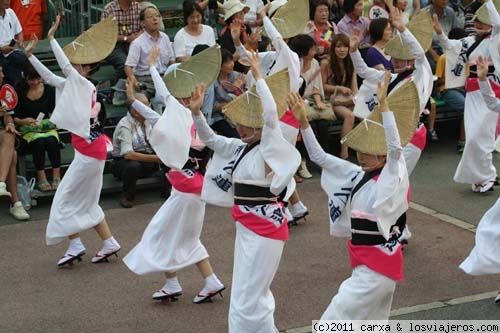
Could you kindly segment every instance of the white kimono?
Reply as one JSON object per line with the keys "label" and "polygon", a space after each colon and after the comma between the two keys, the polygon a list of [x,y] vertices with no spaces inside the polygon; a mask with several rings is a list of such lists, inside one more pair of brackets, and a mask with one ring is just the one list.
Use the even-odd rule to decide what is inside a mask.
{"label": "white kimono", "polygon": [[[272,75],[288,67],[291,92],[298,92],[300,88],[300,60],[297,54],[291,50],[267,15],[263,21],[263,25],[274,47],[275,51],[263,52],[259,53],[259,57],[261,72],[264,78]],[[280,125],[282,132],[284,138],[293,145],[295,145],[297,137],[299,125],[293,116],[293,112],[287,109],[287,113],[280,119]],[[256,84],[251,71],[246,75],[246,83],[247,87],[251,87]],[[249,55],[245,48],[238,48],[239,55],[244,59]]]}
{"label": "white kimono", "polygon": [[[476,232],[475,241],[475,246],[469,255],[459,267],[468,274],[475,275],[492,274],[496,274],[500,273],[500,200],[499,198],[492,208],[489,209],[481,219]],[[499,114],[500,111],[500,102],[493,93],[488,81],[479,81],[480,89],[487,107]]]}
{"label": "white kimono", "polygon": [[[288,238],[287,220],[283,212],[282,204],[278,202],[260,205],[247,206],[234,204],[233,191],[233,182],[269,188],[272,194],[279,195],[290,182],[300,162],[300,156],[296,149],[283,139],[278,122],[275,103],[265,81],[262,79],[257,82],[256,87],[264,108],[264,124],[260,143],[245,155],[234,170],[232,169],[247,145],[238,139],[230,139],[216,135],[208,126],[203,116],[193,117],[200,136],[207,146],[214,150],[214,158],[206,174],[202,197],[205,201],[219,205],[233,206],[232,211],[233,218],[240,216],[236,221],[236,233],[233,275],[229,316],[229,333],[275,332],[274,317],[275,302],[270,287],[275,274],[278,268],[285,240]],[[266,174],[265,164],[273,171]]]}
{"label": "white kimono", "polygon": [[[321,320],[379,320],[388,319],[396,280],[403,280],[403,260],[401,246],[397,240],[391,237],[391,227],[408,208],[407,196],[409,185],[407,170],[394,117],[391,112],[383,112],[383,120],[388,146],[387,162],[377,179],[375,177],[367,181],[352,198],[351,193],[365,174],[359,166],[326,153],[320,147],[310,127],[301,131],[310,159],[322,168],[321,186],[328,196],[328,202],[331,234],[340,237],[347,237],[356,233],[383,237],[387,242],[377,245],[356,245],[348,243],[353,271],[352,277],[342,283],[337,294],[323,315]],[[368,232],[354,229],[350,219],[362,219],[376,224],[378,232]]]}
{"label": "white kimono", "polygon": [[[376,95],[377,87],[377,83],[383,80],[386,71],[368,67],[362,58],[358,50],[350,54],[356,73],[365,80],[359,90],[356,100],[354,111],[355,116],[362,119],[366,118],[375,108],[379,103]],[[418,41],[407,28],[400,35],[404,41],[408,44],[411,51],[415,59],[415,69],[409,79],[415,83],[419,96],[420,106],[420,110],[423,111],[431,95],[433,86],[433,74],[423,49]],[[397,90],[398,87],[404,84],[406,79],[398,83],[391,93]],[[397,77],[397,74],[391,74],[391,81]]]}
{"label": "white kimono", "polygon": [[475,239],[475,246],[471,251],[469,255],[459,266],[464,272],[471,275],[500,274],[500,197],[496,202],[484,215],[481,219],[477,228]]}
{"label": "white kimono", "polygon": [[[58,188],[53,200],[46,232],[46,241],[48,245],[53,245],[65,240],[69,236],[96,226],[104,220],[104,213],[99,204],[105,160],[100,160],[83,154],[75,150],[75,155]],[[56,106],[50,120],[60,128],[64,128],[77,135],[88,140],[90,133],[90,112],[96,101],[96,88],[90,81],[80,75],[72,66],[55,39],[50,42],[57,61],[67,79],[55,75],[48,69],[33,55],[28,59],[47,84],[56,87]]]}
{"label": "white kimono", "polygon": [[[465,98],[464,117],[465,132],[467,138],[462,156],[454,176],[454,181],[459,183],[474,184],[482,184],[495,179],[497,175],[496,170],[492,162],[492,153],[494,149],[495,133],[498,115],[490,111],[484,100],[477,84],[477,78],[469,78],[466,82],[465,69],[458,75],[447,75],[447,86],[466,86],[467,93]],[[473,64],[478,56],[482,55],[492,62],[495,68],[494,72],[489,74],[488,78],[494,82],[500,84],[500,63],[498,47],[500,40],[500,18],[492,2],[488,1],[487,6],[493,26],[493,30],[490,38],[485,38],[471,53],[468,57],[466,53],[473,43],[470,37],[460,40],[450,40],[442,34],[438,35],[440,43],[447,56],[446,62],[447,66],[455,66],[453,72],[457,72],[456,68],[465,67],[466,61]]]}
{"label": "white kimono", "polygon": [[171,195],[154,216],[146,228],[140,242],[122,259],[128,268],[138,275],[167,272],[172,273],[208,258],[208,254],[200,239],[205,212],[205,203],[200,200],[200,195],[203,177],[198,171],[190,169],[182,170],[189,157],[189,149],[194,138],[190,135],[192,121],[191,112],[182,105],[169,93],[154,65],[150,69],[157,94],[162,100],[166,108],[161,117],[153,110],[136,100],[132,106],[154,125],[151,135],[151,145],[162,161],[173,170],[169,171],[169,178],[172,183]]}

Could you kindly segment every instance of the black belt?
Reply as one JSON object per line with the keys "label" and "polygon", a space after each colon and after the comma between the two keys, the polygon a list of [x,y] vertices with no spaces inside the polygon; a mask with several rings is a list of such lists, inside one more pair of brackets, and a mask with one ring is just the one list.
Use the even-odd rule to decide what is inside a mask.
{"label": "black belt", "polygon": [[265,187],[254,185],[245,184],[239,183],[234,183],[234,205],[258,205],[273,204],[282,201],[284,196],[286,192],[286,188],[280,195],[276,195],[271,192],[269,187]]}
{"label": "black belt", "polygon": [[[373,234],[357,233],[353,232],[351,236],[351,241],[353,245],[378,245],[387,243],[387,241],[382,235],[378,234]],[[378,228],[377,223],[366,219],[352,218],[351,221],[351,229],[356,230],[370,232],[380,232]]]}

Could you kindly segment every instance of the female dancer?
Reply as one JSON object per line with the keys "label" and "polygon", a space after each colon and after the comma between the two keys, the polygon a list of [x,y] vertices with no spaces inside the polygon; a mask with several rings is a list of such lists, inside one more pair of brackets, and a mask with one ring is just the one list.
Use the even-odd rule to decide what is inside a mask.
{"label": "female dancer", "polygon": [[[466,37],[459,40],[450,40],[446,37],[436,16],[433,23],[435,31],[446,56],[446,88],[466,86],[466,94],[464,112],[464,121],[466,141],[462,156],[454,176],[454,182],[472,184],[472,191],[480,194],[491,190],[497,181],[497,173],[492,161],[492,153],[494,149],[495,133],[498,115],[490,110],[485,103],[480,91],[476,71],[475,59],[480,55],[485,56],[492,64],[489,69],[488,77],[496,94],[500,97],[500,58],[498,53],[500,17],[492,1],[487,1],[477,10],[474,23],[477,32],[476,36]],[[469,75],[466,79],[466,66],[469,66]]]}
{"label": "female dancer", "polygon": [[[103,261],[120,250],[120,246],[111,234],[102,209],[98,204],[102,185],[102,177],[108,149],[112,149],[110,139],[104,134],[98,120],[100,105],[96,100],[96,88],[89,79],[98,62],[105,58],[115,46],[111,41],[94,57],[87,57],[85,62],[75,62],[78,57],[85,58],[85,52],[78,52],[98,41],[88,39],[84,42],[75,41],[70,47],[75,47],[77,51],[72,54],[72,65],[54,37],[60,22],[60,16],[57,16],[48,33],[48,38],[57,61],[66,78],[59,77],[46,68],[32,53],[38,41],[36,38],[31,40],[25,51],[29,60],[47,84],[54,86],[58,94],[54,111],[51,120],[57,126],[71,132],[72,144],[75,149],[75,156],[57,190],[52,203],[46,234],[46,241],[49,246],[59,243],[68,237],[71,241],[65,255],[57,262],[59,266],[70,264],[76,259],[80,261],[86,251],[78,233],[93,227],[103,241],[103,246],[92,259],[93,264]],[[97,24],[90,29],[116,29],[116,22],[110,19]],[[87,36],[96,36],[100,33],[91,34],[87,32]]]}
{"label": "female dancer", "polygon": [[[275,302],[270,287],[278,267],[285,242],[288,238],[287,220],[284,214],[282,201],[286,187],[290,182],[300,162],[300,155],[294,147],[284,139],[280,129],[276,103],[269,88],[260,73],[258,55],[248,57],[253,75],[257,82],[256,90],[263,109],[253,108],[254,103],[259,103],[253,93],[245,93],[233,101],[235,108],[226,107],[226,115],[236,123],[241,139],[230,139],[215,134],[207,124],[200,110],[205,87],[198,88],[193,95],[190,106],[195,124],[201,139],[210,148],[214,150],[214,158],[211,163],[204,181],[202,198],[208,202],[224,206],[232,206],[232,215],[236,223],[236,233],[231,300],[229,314],[229,333],[262,332],[275,332],[274,317]],[[288,78],[275,84],[282,89]]]}
{"label": "female dancer", "polygon": [[[302,100],[299,96],[291,94],[289,102],[301,124],[301,131],[310,159],[322,168],[322,185],[329,198],[329,209],[332,235],[341,236],[351,236],[348,246],[353,271],[351,277],[344,281],[321,318],[323,320],[381,320],[388,319],[396,282],[403,280],[403,258],[401,245],[397,240],[399,232],[397,222],[408,207],[407,196],[409,181],[395,118],[389,110],[386,97],[390,76],[387,72],[383,82],[378,84],[377,94],[379,99],[387,145],[383,140],[378,140],[371,130],[364,131],[365,126],[372,125],[367,120],[360,125],[363,132],[357,142],[365,142],[359,146],[357,154],[359,166],[326,153],[318,143],[309,125]],[[418,118],[418,108],[416,100],[412,112],[407,112],[411,117],[412,122]],[[349,135],[342,140],[354,149],[352,144],[355,139],[349,140]],[[402,117],[397,123],[408,121]],[[372,128],[381,126],[383,124],[374,124]],[[357,131],[356,127],[350,134]],[[382,153],[387,149],[387,154]]]}
{"label": "female dancer", "polygon": [[[164,112],[162,117],[134,97],[133,84],[127,83],[127,95],[134,108],[147,120],[155,125],[151,135],[151,144],[162,161],[171,168],[167,175],[172,187],[171,195],[154,216],[144,232],[141,240],[127,255],[123,260],[130,270],[139,275],[158,272],[165,273],[166,279],[165,285],[151,296],[156,300],[174,300],[183,293],[176,272],[195,263],[205,280],[205,286],[194,299],[193,303],[201,303],[222,292],[225,288],[214,273],[209,261],[207,252],[200,239],[205,212],[205,203],[200,198],[206,164],[209,158],[209,151],[196,135],[196,128],[192,123],[190,113],[184,105],[189,105],[189,98],[182,98],[180,102],[170,93],[154,65],[158,57],[158,48],[154,46],[149,60],[150,70],[157,96],[161,96],[165,106]],[[184,61],[185,65],[195,58],[206,57],[206,53],[202,52]],[[161,135],[162,140],[156,140],[154,135]]]}
{"label": "female dancer", "polygon": [[[500,198],[485,214],[480,221],[476,233],[476,243],[470,254],[459,267],[468,274],[473,275],[496,274],[500,274],[500,258],[498,254],[500,250]],[[495,95],[487,78],[488,70],[488,62],[486,58],[480,56],[477,61],[477,74],[479,87],[483,98],[488,108],[496,114],[500,113],[500,102]],[[495,299],[495,304],[500,304],[500,291]]]}

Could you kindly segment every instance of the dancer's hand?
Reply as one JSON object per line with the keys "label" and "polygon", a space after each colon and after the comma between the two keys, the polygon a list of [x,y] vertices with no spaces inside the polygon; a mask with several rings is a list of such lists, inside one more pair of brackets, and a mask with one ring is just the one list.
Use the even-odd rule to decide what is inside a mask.
{"label": "dancer's hand", "polygon": [[350,52],[354,52],[359,49],[358,48],[361,40],[361,32],[359,28],[354,28],[352,32],[349,40],[349,44]]}
{"label": "dancer's hand", "polygon": [[47,34],[47,38],[50,40],[52,40],[55,38],[55,34],[57,30],[60,23],[61,17],[62,16],[58,15],[57,14],[55,22],[52,23],[51,27],[48,32]]}
{"label": "dancer's hand", "polygon": [[247,59],[251,66],[251,71],[254,78],[257,81],[262,78],[261,72],[260,69],[259,54],[256,52],[251,52]]}
{"label": "dancer's hand", "polygon": [[301,126],[302,130],[310,126],[307,119],[305,106],[302,98],[299,93],[295,92],[290,92],[287,98],[287,102],[293,113],[295,117],[299,122]]}
{"label": "dancer's hand", "polygon": [[201,107],[203,103],[206,89],[206,85],[203,83],[201,84],[197,84],[194,89],[191,95],[189,106],[188,106],[192,113],[192,114],[197,116],[201,114]]}
{"label": "dancer's hand", "polygon": [[38,39],[36,35],[36,34],[33,33],[30,40],[24,48],[24,52],[26,56],[27,57],[29,58],[32,54],[34,50],[35,50],[39,40]]}
{"label": "dancer's hand", "polygon": [[438,16],[437,14],[433,14],[432,19],[433,17],[433,26],[434,30],[438,35],[442,34],[443,30],[442,29],[441,22],[440,24]]}
{"label": "dancer's hand", "polygon": [[391,77],[390,71],[386,71],[383,80],[378,82],[377,85],[377,96],[380,104],[381,110],[382,112],[386,112],[389,111],[388,105],[387,102],[387,92]]}
{"label": "dancer's hand", "polygon": [[484,81],[485,81],[488,73],[488,63],[487,59],[483,56],[479,56],[477,59],[477,75],[479,80]]}

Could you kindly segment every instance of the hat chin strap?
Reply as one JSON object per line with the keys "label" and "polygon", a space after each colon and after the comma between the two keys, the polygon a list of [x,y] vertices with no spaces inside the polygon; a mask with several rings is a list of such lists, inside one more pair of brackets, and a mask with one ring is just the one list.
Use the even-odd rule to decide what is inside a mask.
{"label": "hat chin strap", "polygon": [[241,139],[243,142],[248,144],[251,143],[252,139],[254,139],[256,135],[256,130],[257,129],[253,128],[253,132],[251,136],[246,137],[242,137]]}

